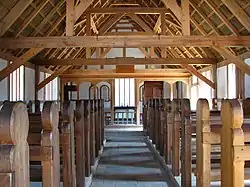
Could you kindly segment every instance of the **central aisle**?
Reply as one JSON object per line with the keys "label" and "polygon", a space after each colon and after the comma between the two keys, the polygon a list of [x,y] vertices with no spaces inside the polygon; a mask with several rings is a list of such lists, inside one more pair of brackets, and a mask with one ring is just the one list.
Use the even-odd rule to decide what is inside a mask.
{"label": "central aisle", "polygon": [[143,134],[143,132],[123,131],[116,131],[110,132],[106,132],[106,137],[107,141],[105,147],[95,174],[93,180],[92,187],[165,187],[172,186],[167,173],[161,166],[154,152],[150,150],[150,148],[146,142],[146,138]]}

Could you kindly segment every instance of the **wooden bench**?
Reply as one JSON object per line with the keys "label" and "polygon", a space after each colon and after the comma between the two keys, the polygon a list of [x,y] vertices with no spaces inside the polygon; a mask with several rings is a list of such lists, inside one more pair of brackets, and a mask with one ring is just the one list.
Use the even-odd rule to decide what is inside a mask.
{"label": "wooden bench", "polygon": [[27,138],[29,129],[29,125],[27,109],[25,104],[19,102],[13,103],[15,102],[6,102],[0,104],[0,153],[1,157],[0,164],[0,186],[3,187],[24,187],[22,186],[28,187],[30,186],[29,173],[29,147],[27,142]]}

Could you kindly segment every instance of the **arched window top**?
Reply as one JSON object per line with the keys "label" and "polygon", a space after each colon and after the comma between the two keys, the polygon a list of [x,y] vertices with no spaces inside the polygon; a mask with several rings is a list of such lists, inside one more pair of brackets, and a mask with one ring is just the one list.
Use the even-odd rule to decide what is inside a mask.
{"label": "arched window top", "polygon": [[98,87],[93,85],[92,84],[89,88],[89,99],[99,99]]}
{"label": "arched window top", "polygon": [[109,88],[110,90],[109,86],[105,85],[102,85],[100,88],[100,98],[107,102],[110,101],[110,97],[109,92],[110,91]]}

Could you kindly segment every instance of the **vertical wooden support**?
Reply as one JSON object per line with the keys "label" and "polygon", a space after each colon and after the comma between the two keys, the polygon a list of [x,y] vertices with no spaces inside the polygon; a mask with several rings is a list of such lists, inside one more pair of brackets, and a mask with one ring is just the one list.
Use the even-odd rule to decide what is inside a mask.
{"label": "vertical wooden support", "polygon": [[61,79],[60,82],[60,99],[61,107],[63,105],[64,97],[64,83]]}
{"label": "vertical wooden support", "polygon": [[[87,14],[86,15],[86,34],[87,36],[91,36],[91,14],[89,13]],[[91,58],[91,48],[86,48],[86,58]],[[86,67],[85,65],[85,69],[88,69]]]}
{"label": "vertical wooden support", "polygon": [[90,152],[91,158],[90,158],[91,160],[90,161],[91,165],[94,165],[95,151],[95,102],[94,100],[90,100]]}
{"label": "vertical wooden support", "polygon": [[29,147],[27,142],[27,138],[29,129],[29,120],[27,111],[26,106],[22,103],[17,103],[5,102],[1,108],[0,113],[0,151],[1,158],[0,163],[1,167],[0,168],[0,180],[1,186],[8,187],[21,187],[25,186],[30,187],[29,174]]}
{"label": "vertical wooden support", "polygon": [[101,103],[101,114],[100,118],[101,124],[101,144],[103,147],[104,139],[104,130],[105,116],[105,114],[104,101],[102,98]]}
{"label": "vertical wooden support", "polygon": [[34,100],[37,101],[35,100],[39,100],[38,97],[38,93],[39,89],[38,91],[37,87],[39,85],[40,79],[40,70],[39,66],[35,66],[35,96]]}
{"label": "vertical wooden support", "polygon": [[191,187],[192,185],[192,181],[191,177],[192,171],[192,163],[191,156],[192,158],[191,141],[191,137],[192,133],[190,117],[191,114],[190,101],[189,99],[184,99],[182,100],[181,115],[181,160],[181,186],[184,187]]}
{"label": "vertical wooden support", "polygon": [[171,83],[170,86],[170,99],[173,100],[174,96],[174,92],[173,85],[175,84]]}
{"label": "vertical wooden support", "polygon": [[152,143],[155,144],[155,99],[152,99],[151,102],[151,113],[152,111],[151,120],[151,135]]}
{"label": "vertical wooden support", "polygon": [[148,118],[147,114],[148,110],[148,102],[149,101],[145,100],[143,102],[143,130],[147,135],[148,131]]}
{"label": "vertical wooden support", "polygon": [[153,116],[152,111],[152,99],[149,99],[148,102],[148,120],[149,118],[148,123],[148,130],[149,128],[148,133],[149,137],[152,141],[152,114]]}
{"label": "vertical wooden support", "polygon": [[180,174],[180,163],[179,165],[180,159],[180,132],[181,118],[179,110],[179,104],[177,99],[173,99],[172,104],[172,131],[173,129],[172,134],[172,171],[174,176],[179,176]]}
{"label": "vertical wooden support", "polygon": [[76,110],[75,114],[76,118],[75,127],[76,148],[76,186],[79,187],[84,187],[85,185],[85,144],[84,137],[85,139],[84,128],[84,105],[83,101],[79,100],[77,101],[76,102]]}
{"label": "vertical wooden support", "polygon": [[164,106],[165,110],[165,128],[164,132],[165,138],[164,136],[165,142],[164,153],[165,157],[165,161],[167,164],[171,164],[171,154],[172,138],[172,121],[171,116],[172,118],[171,109],[171,100],[166,98]]}
{"label": "vertical wooden support", "polygon": [[217,99],[217,65],[215,64],[213,65],[212,66],[212,71],[213,81],[215,84],[215,89],[213,91],[213,98]]}
{"label": "vertical wooden support", "polygon": [[211,144],[204,138],[209,137],[209,136],[211,132],[210,125],[210,113],[208,101],[205,99],[200,99],[197,101],[196,120],[196,185],[200,187],[209,187],[210,185],[210,179],[211,173],[210,175],[211,167],[211,159],[210,161],[211,152],[210,154],[211,148]]}
{"label": "vertical wooden support", "polygon": [[236,67],[236,97],[239,99],[245,99],[245,73],[240,70],[240,69]]}
{"label": "vertical wooden support", "polygon": [[221,115],[222,120],[221,151],[221,186],[234,187],[244,187],[244,166],[245,162],[242,158],[244,154],[240,153],[244,150],[244,133],[241,128],[243,121],[243,111],[240,104],[237,100],[224,100],[222,104]]}
{"label": "vertical wooden support", "polygon": [[[163,12],[160,14],[161,22],[161,33],[162,35],[166,35],[166,23],[165,16],[165,12]],[[166,53],[166,48],[165,47],[161,47],[161,56],[162,58],[166,58],[167,54]]]}
{"label": "vertical wooden support", "polygon": [[111,125],[114,125],[114,114],[115,116],[114,112],[115,98],[115,80],[113,80],[115,79],[111,80],[111,90],[110,88],[111,92],[111,95],[110,93],[111,97],[111,103],[110,105],[111,109],[110,107],[111,113]]}
{"label": "vertical wooden support", "polygon": [[155,141],[156,147],[159,151],[160,147],[160,121],[161,123],[160,118],[160,99],[155,99]]}
{"label": "vertical wooden support", "polygon": [[85,173],[86,177],[89,177],[91,173],[91,167],[90,148],[91,150],[90,145],[90,101],[88,100],[84,100],[84,125],[85,147]]}
{"label": "vertical wooden support", "polygon": [[140,84],[139,86],[140,82],[137,78],[135,81],[135,92],[137,93],[135,93],[136,109],[136,124],[139,125],[140,125]]}
{"label": "vertical wooden support", "polygon": [[62,135],[62,141],[63,149],[62,147],[63,163],[63,181],[65,185],[65,186],[74,187],[76,186],[76,180],[75,175],[76,177],[75,170],[75,144],[74,137],[74,109],[73,105],[74,104],[69,101],[65,101],[63,102],[62,111],[62,125],[61,129]]}
{"label": "vertical wooden support", "polygon": [[160,120],[159,125],[160,123],[159,133],[160,137],[159,146],[159,151],[161,156],[165,155],[164,154],[164,150],[165,138],[164,140],[165,132],[166,123],[165,108],[165,99],[160,99],[160,107],[159,105],[160,112],[159,110],[160,114],[159,112],[160,116]]}
{"label": "vertical wooden support", "polygon": [[100,120],[99,121],[100,117],[100,105],[99,101],[101,100],[97,99],[95,103],[96,107],[96,111],[95,120],[96,118],[95,125],[95,137],[96,141],[95,152],[95,156],[98,157],[98,154],[101,146],[100,145]]}

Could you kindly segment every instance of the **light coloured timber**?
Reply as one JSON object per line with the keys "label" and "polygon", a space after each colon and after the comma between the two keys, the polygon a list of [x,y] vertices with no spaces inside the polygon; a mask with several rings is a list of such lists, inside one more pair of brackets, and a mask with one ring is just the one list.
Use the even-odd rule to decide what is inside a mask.
{"label": "light coloured timber", "polygon": [[75,15],[75,11],[74,0],[66,0],[66,36],[72,36],[74,35],[74,31]]}
{"label": "light coloured timber", "polygon": [[244,72],[248,74],[249,76],[250,74],[250,66],[247,64],[242,60],[238,57],[233,54],[228,50],[222,47],[215,47],[213,48],[217,51],[223,56],[227,59],[231,60],[232,64],[233,63],[240,69]]}
{"label": "light coloured timber", "polygon": [[[9,53],[0,51],[0,58],[5,60],[8,61],[14,61],[18,59],[18,57],[16,57]],[[36,70],[35,69],[35,65],[29,62],[27,62],[23,65],[28,68]],[[43,72],[52,74],[54,72],[44,67],[40,67],[40,71]]]}
{"label": "light coloured timber", "polygon": [[23,12],[32,2],[34,0],[19,0],[16,4],[8,13],[0,22],[0,36],[3,36],[5,33],[11,26],[16,20]]}
{"label": "light coloured timber", "polygon": [[80,4],[75,7],[75,20],[77,21],[80,17],[90,5],[94,0],[82,0]]}
{"label": "light coloured timber", "polygon": [[113,8],[90,8],[86,9],[85,13],[98,14],[112,14],[123,13],[130,14],[128,13],[141,14],[160,14],[162,12],[167,12],[165,13],[169,14],[169,12],[167,8],[161,8],[143,7],[132,7],[126,8],[120,7],[117,7]]}
{"label": "light coloured timber", "polygon": [[[227,60],[224,60],[220,62],[218,62],[217,67],[217,68],[225,66],[231,63],[232,63],[234,62],[230,59],[225,59]],[[250,58],[250,51],[249,51],[247,52],[246,52],[237,56],[239,59],[244,60]]]}
{"label": "light coloured timber", "polygon": [[70,68],[72,66],[64,66],[60,68],[58,69],[60,70],[55,71],[55,72],[40,83],[38,84],[36,89],[39,91],[41,89],[47,84],[53,80],[57,77],[62,73]]}
{"label": "light coloured timber", "polygon": [[[55,65],[53,66],[62,65],[62,66],[69,65],[75,65],[73,66],[82,65],[149,65],[151,64],[156,65],[154,64],[163,65],[175,65],[184,64],[201,65],[205,65],[216,64],[216,60],[215,59],[203,58],[153,58],[149,59],[150,56],[147,52],[147,58],[139,58],[127,57],[123,58],[121,57],[115,58],[111,58],[101,59],[105,57],[101,54],[101,58],[86,59],[86,58],[65,59],[44,59],[34,60],[33,62],[37,65],[41,66],[50,65]],[[103,54],[107,54],[105,53],[107,52],[103,53]]]}
{"label": "light coloured timber", "polygon": [[242,24],[250,33],[250,18],[247,14],[240,6],[236,0],[222,0],[222,1],[232,13]]}
{"label": "light coloured timber", "polygon": [[43,50],[40,48],[34,48],[36,49],[31,49],[29,50],[20,57],[18,58],[6,67],[0,71],[0,81],[1,81],[7,77],[7,76],[18,68],[22,65],[24,65],[31,57],[36,55],[37,54],[41,51]]}
{"label": "light coloured timber", "polygon": [[31,48],[54,48],[77,47],[119,47],[117,48],[126,47],[161,47],[165,46],[178,47],[212,47],[217,46],[222,47],[226,46],[235,47],[245,46],[246,47],[250,47],[250,36],[146,36],[136,35],[134,36],[77,36],[61,36],[33,37],[7,38],[0,38],[0,48],[3,49]]}
{"label": "light coloured timber", "polygon": [[179,69],[147,69],[143,70],[135,69],[134,73],[117,73],[115,69],[111,70],[100,69],[98,70],[71,70],[67,71],[60,75],[60,78],[66,80],[88,79],[90,78],[95,79],[104,79],[125,78],[140,78],[145,79],[170,78],[175,78],[173,77],[180,78],[185,78],[190,77],[190,75],[192,75],[185,70]]}

